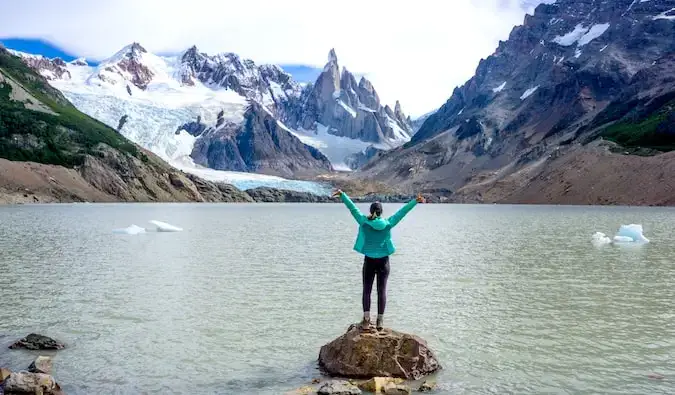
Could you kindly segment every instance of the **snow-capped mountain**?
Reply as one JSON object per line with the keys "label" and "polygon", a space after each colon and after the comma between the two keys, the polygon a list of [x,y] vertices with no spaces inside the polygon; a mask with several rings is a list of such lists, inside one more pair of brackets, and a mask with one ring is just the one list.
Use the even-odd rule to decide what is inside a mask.
{"label": "snow-capped mountain", "polygon": [[[174,166],[207,178],[205,174],[236,184],[246,175],[223,172],[217,173],[206,167],[218,162],[217,171],[251,171],[269,176],[291,177],[340,169],[349,170],[349,158],[372,147],[380,150],[391,149],[409,141],[412,130],[410,122],[397,102],[394,109],[382,105],[372,85],[364,78],[357,84],[352,74],[344,68],[340,74],[334,50],[324,71],[315,84],[301,85],[277,65],[260,65],[231,53],[208,55],[193,47],[175,56],[156,56],[137,43],[132,43],[92,68],[83,58],[67,63],[62,60],[15,52],[30,66],[47,78],[50,84],[58,89],[81,111],[116,129],[127,138],[152,151]],[[225,131],[244,130],[246,108],[259,108],[265,110],[264,123],[275,122],[267,131],[277,133],[294,148],[274,144],[259,148],[266,153],[257,163],[255,153],[244,166],[237,156],[243,154],[228,149],[216,152],[225,146],[221,144]],[[310,183],[300,189],[325,192],[325,186]],[[294,166],[307,158],[307,153],[316,160],[301,166]],[[252,139],[249,144],[256,144],[262,140]],[[253,147],[247,154],[254,153],[258,147]],[[210,157],[203,155],[211,149]],[[208,157],[221,159],[212,162]]]}

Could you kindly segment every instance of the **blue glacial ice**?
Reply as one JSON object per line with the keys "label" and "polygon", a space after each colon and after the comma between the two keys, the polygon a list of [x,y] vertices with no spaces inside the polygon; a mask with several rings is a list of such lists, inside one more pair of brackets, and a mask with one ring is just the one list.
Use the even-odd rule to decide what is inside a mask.
{"label": "blue glacial ice", "polygon": [[614,237],[610,239],[608,236],[601,232],[596,232],[592,237],[592,243],[597,246],[613,244],[618,245],[628,245],[645,244],[651,242],[644,236],[642,224],[630,224],[628,225],[621,225],[618,231]]}

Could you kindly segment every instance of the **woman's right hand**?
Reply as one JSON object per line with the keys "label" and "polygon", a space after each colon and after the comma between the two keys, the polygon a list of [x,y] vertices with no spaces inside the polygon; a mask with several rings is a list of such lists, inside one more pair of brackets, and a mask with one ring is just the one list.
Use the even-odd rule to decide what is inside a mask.
{"label": "woman's right hand", "polygon": [[417,202],[420,203],[424,203],[426,202],[424,197],[420,194],[422,193],[418,193],[416,199]]}
{"label": "woman's right hand", "polygon": [[333,192],[332,197],[341,197],[342,193],[343,193],[341,189],[337,189]]}

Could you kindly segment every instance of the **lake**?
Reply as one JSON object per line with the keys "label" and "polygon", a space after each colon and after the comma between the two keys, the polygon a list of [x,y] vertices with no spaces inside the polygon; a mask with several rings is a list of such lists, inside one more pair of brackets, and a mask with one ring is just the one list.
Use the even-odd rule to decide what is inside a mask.
{"label": "lake", "polygon": [[[361,317],[361,257],[352,250],[357,227],[344,206],[333,204],[77,204],[0,206],[0,365],[17,370],[27,367],[37,353],[6,348],[13,341],[33,331],[65,341],[69,347],[54,354],[54,375],[68,394],[280,394],[303,385],[319,375],[316,364],[319,348],[341,334]],[[472,205],[418,205],[393,232],[398,251],[392,258],[385,325],[421,336],[437,354],[444,368],[437,376],[440,394],[660,394],[675,393],[675,208],[657,208]],[[641,223],[651,243],[637,247],[593,246],[590,238],[597,230],[613,236],[621,224]],[[135,225],[151,228],[150,220],[164,221],[185,229],[177,233],[113,234],[113,229]],[[386,216],[401,205],[384,204]],[[666,376],[663,380],[648,378],[653,372]]]}

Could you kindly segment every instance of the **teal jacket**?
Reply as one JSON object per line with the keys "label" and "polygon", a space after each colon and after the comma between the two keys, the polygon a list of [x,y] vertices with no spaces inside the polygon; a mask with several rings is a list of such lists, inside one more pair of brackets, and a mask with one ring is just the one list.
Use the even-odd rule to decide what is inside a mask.
{"label": "teal jacket", "polygon": [[396,251],[395,246],[391,239],[391,229],[394,228],[417,203],[417,200],[412,200],[389,218],[385,219],[379,217],[371,220],[358,209],[346,193],[341,193],[341,199],[350,211],[355,220],[359,225],[359,231],[354,246],[354,250],[366,256],[373,258],[379,258],[391,255]]}

